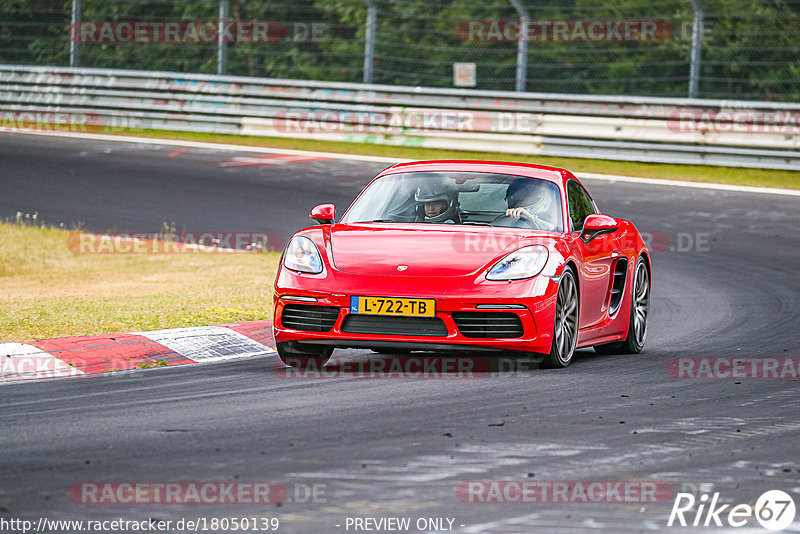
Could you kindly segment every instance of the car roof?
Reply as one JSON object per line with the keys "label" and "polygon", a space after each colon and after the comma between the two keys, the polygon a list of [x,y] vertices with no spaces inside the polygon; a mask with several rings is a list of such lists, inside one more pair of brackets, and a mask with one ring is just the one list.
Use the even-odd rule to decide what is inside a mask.
{"label": "car roof", "polygon": [[420,161],[396,164],[382,171],[379,175],[394,174],[404,172],[441,172],[445,171],[470,172],[477,172],[505,174],[542,179],[561,184],[564,178],[574,178],[572,173],[564,169],[534,164],[511,162],[463,160],[435,160],[433,161]]}

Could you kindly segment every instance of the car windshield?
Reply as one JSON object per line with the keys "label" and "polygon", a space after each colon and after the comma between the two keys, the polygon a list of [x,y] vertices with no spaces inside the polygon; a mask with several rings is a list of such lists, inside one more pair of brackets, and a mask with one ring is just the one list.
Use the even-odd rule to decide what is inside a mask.
{"label": "car windshield", "polygon": [[416,172],[386,175],[372,182],[353,204],[343,218],[341,223],[383,222],[453,224],[510,227],[560,232],[563,228],[560,196],[558,187],[552,182],[534,178],[503,174],[468,172]]}

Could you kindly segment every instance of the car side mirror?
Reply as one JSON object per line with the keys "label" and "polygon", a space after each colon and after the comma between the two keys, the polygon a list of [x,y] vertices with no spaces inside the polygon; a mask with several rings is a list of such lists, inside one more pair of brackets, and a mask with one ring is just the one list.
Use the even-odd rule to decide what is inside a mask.
{"label": "car side mirror", "polygon": [[580,236],[584,243],[588,243],[596,237],[605,234],[615,232],[618,228],[618,224],[616,220],[608,215],[600,214],[591,214],[585,219],[583,229]]}
{"label": "car side mirror", "polygon": [[310,218],[319,224],[332,224],[335,220],[335,205],[328,203],[318,205],[311,209],[310,214],[309,213]]}

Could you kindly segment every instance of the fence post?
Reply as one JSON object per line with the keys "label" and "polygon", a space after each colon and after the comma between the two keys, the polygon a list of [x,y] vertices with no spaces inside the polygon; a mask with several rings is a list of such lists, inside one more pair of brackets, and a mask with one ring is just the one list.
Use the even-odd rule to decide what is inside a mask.
{"label": "fence post", "polygon": [[363,83],[372,83],[374,56],[374,47],[376,28],[377,9],[373,0],[363,0],[367,8],[367,15],[365,33],[366,31],[365,45],[364,62]]}
{"label": "fence post", "polygon": [[223,75],[227,74],[227,43],[225,39],[224,25],[229,17],[229,0],[220,0],[219,13],[218,43],[217,66],[217,75]]}
{"label": "fence post", "polygon": [[81,0],[73,0],[72,5],[70,40],[70,67],[79,67],[79,42],[80,36],[79,29],[79,25],[81,17]]}
{"label": "fence post", "polygon": [[699,82],[702,44],[702,39],[704,20],[704,12],[699,0],[689,0],[692,6],[694,16],[692,34],[691,56],[688,98],[697,98]]}
{"label": "fence post", "polygon": [[516,91],[523,92],[526,90],[527,63],[527,53],[528,49],[527,36],[527,26],[530,20],[528,13],[522,4],[520,0],[510,0],[510,2],[516,10],[519,16],[519,32],[517,54],[516,83]]}

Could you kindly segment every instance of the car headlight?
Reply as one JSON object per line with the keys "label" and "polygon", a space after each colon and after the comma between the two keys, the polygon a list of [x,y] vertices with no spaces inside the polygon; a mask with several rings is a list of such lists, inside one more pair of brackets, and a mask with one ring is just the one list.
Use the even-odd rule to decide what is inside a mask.
{"label": "car headlight", "polygon": [[323,263],[319,252],[316,246],[309,238],[301,236],[295,236],[291,240],[287,247],[284,257],[283,265],[289,269],[296,271],[313,274],[320,274],[323,270]]}
{"label": "car headlight", "polygon": [[538,275],[543,269],[548,258],[548,252],[546,247],[539,245],[524,247],[507,255],[494,265],[485,277],[490,280],[511,280],[529,278]]}

